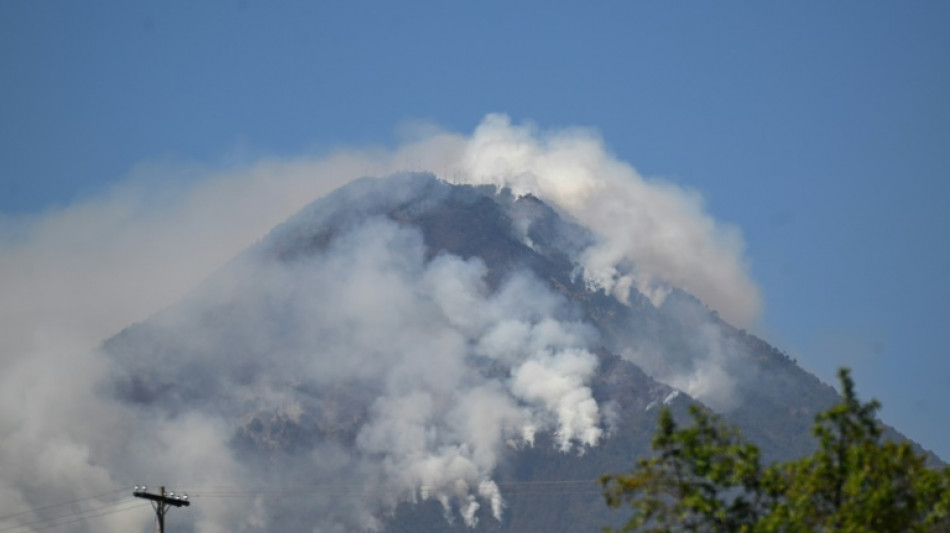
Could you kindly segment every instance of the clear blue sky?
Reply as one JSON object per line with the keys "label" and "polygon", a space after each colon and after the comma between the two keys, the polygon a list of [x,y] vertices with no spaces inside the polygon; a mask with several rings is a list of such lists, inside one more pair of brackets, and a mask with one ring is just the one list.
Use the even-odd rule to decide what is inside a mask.
{"label": "clear blue sky", "polygon": [[752,272],[765,294],[762,335],[830,383],[838,365],[853,366],[860,393],[883,400],[885,420],[950,459],[950,311],[950,217],[945,206],[950,192],[950,3],[944,2],[311,2],[204,1],[200,2],[40,2],[9,0],[0,3],[0,213],[12,216],[39,213],[92,196],[121,180],[141,161],[170,158],[215,165],[237,154],[291,155],[338,146],[394,143],[394,129],[407,120],[427,119],[454,131],[469,133],[487,112],[506,112],[516,121],[530,119],[544,128],[578,125],[597,128],[612,151],[645,175],[665,177],[701,191],[713,216],[743,228]]}

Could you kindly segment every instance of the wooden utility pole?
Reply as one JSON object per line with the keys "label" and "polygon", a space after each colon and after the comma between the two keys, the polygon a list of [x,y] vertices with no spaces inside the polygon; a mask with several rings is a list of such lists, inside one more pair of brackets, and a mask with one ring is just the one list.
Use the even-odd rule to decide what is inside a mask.
{"label": "wooden utility pole", "polygon": [[158,494],[147,493],[147,486],[135,486],[133,492],[133,496],[151,501],[156,512],[159,529],[159,533],[164,533],[164,517],[171,506],[177,507],[190,506],[187,494],[177,495],[173,492],[166,494],[165,487],[161,486]]}

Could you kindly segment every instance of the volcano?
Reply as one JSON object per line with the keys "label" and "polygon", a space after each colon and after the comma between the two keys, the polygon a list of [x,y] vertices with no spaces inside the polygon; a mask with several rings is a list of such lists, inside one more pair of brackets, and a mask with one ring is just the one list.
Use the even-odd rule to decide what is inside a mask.
{"label": "volcano", "polygon": [[[772,459],[788,459],[812,451],[812,417],[838,399],[835,391],[801,368],[784,352],[730,323],[684,287],[672,283],[603,285],[587,269],[585,260],[602,238],[566,213],[532,195],[490,185],[450,184],[429,173],[358,179],[311,204],[226,265],[182,301],[106,341],[103,347],[113,365],[106,394],[149,420],[162,420],[167,430],[205,434],[207,471],[193,471],[179,488],[190,491],[196,508],[226,529],[250,531],[591,531],[624,518],[605,508],[596,480],[603,473],[624,471],[648,451],[658,408],[664,404],[681,413],[692,402],[703,403],[737,426]],[[634,260],[612,264],[621,277],[637,281],[643,270]]]}

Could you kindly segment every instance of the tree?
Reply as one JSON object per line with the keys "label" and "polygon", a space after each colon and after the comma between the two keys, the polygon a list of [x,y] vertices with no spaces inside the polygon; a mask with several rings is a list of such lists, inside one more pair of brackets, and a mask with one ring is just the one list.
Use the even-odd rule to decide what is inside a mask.
{"label": "tree", "polygon": [[639,460],[636,467],[629,475],[607,475],[601,479],[608,505],[615,507],[628,499],[634,508],[634,516],[622,531],[666,532],[675,530],[728,532],[735,531],[752,531],[751,527],[758,522],[761,508],[761,472],[758,448],[742,441],[738,431],[721,424],[716,416],[694,404],[689,410],[694,423],[691,427],[678,429],[668,408],[660,412],[658,429],[652,443],[656,456]]}
{"label": "tree", "polygon": [[661,411],[653,444],[654,456],[640,460],[629,474],[605,475],[601,479],[607,504],[614,508],[629,502],[634,514],[621,531],[664,532],[774,532],[778,533],[833,532],[933,532],[950,530],[950,468],[935,469],[928,466],[924,455],[916,453],[909,443],[885,441],[875,415],[880,406],[876,401],[862,403],[857,397],[848,370],[839,370],[842,389],[842,401],[817,416],[813,432],[818,440],[818,451],[804,458],[761,467],[758,447],[743,440],[738,430],[725,426],[716,416],[695,405],[690,407],[691,426],[678,428],[668,408]]}

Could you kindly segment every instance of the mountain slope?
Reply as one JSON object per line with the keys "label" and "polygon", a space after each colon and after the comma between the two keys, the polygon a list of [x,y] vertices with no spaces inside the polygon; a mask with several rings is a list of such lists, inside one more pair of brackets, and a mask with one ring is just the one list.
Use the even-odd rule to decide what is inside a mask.
{"label": "mountain slope", "polygon": [[[256,499],[253,509],[233,500],[234,527],[247,530],[394,531],[486,530],[525,531],[595,529],[611,519],[592,480],[606,471],[621,471],[648,449],[657,404],[667,402],[679,411],[695,397],[723,413],[774,459],[806,454],[813,445],[808,432],[814,414],[834,402],[837,394],[765,342],[729,325],[690,294],[670,285],[662,299],[650,299],[633,288],[619,297],[589,283],[578,260],[597,238],[538,199],[488,187],[450,185],[424,173],[357,181],[312,204],[224,268],[182,302],[104,343],[115,365],[112,395],[134,409],[173,425],[194,419],[213,428],[208,447],[228,459],[214,475],[277,492],[279,497]],[[196,474],[196,491],[221,481]]]}

